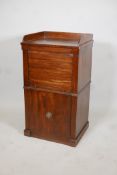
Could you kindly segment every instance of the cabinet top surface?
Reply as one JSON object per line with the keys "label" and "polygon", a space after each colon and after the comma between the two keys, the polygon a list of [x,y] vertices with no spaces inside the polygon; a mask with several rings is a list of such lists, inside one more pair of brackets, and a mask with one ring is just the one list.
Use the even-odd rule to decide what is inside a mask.
{"label": "cabinet top surface", "polygon": [[54,40],[50,39],[39,39],[41,40],[28,41],[28,43],[33,44],[46,45],[54,45],[67,46],[78,46],[78,41],[73,41],[67,40],[69,41],[63,40],[58,40],[52,39]]}
{"label": "cabinet top surface", "polygon": [[51,32],[47,31],[45,32],[41,32],[29,34],[24,36],[22,43],[23,44],[28,44],[45,45],[50,45],[61,46],[65,46],[78,47],[78,46],[88,42],[93,41],[93,35],[91,34],[79,33],[75,33],[59,32]]}

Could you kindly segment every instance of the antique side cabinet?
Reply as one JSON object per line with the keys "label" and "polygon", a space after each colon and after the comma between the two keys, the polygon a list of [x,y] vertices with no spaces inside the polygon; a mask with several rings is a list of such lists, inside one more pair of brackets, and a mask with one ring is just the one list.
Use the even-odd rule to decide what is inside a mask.
{"label": "antique side cabinet", "polygon": [[25,109],[25,128],[24,133],[26,136],[30,136],[66,144],[72,146],[76,146],[78,142],[86,130],[89,124],[88,122],[89,100],[90,92],[91,70],[92,54],[93,34],[74,33],[56,32],[51,32],[45,31],[43,32],[35,33],[33,34],[25,35],[21,44],[23,51],[23,60],[24,82]]}

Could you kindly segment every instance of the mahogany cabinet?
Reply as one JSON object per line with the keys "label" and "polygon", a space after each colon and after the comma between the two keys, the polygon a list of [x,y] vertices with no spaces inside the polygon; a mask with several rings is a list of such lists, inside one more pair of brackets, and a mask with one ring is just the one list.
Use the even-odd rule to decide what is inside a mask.
{"label": "mahogany cabinet", "polygon": [[26,136],[30,136],[66,144],[72,146],[76,146],[78,142],[86,130],[89,124],[88,120],[89,102],[90,91],[91,71],[92,54],[93,34],[74,33],[58,32],[53,32],[45,31],[37,33],[25,35],[21,44],[23,52],[23,62],[24,84],[25,110],[25,128],[24,133]]}

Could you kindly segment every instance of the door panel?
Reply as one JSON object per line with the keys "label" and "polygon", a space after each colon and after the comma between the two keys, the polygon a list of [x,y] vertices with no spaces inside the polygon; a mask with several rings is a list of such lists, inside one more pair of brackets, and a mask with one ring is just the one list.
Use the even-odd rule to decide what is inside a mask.
{"label": "door panel", "polygon": [[70,92],[71,90],[72,82],[71,84],[72,74],[72,55],[70,54],[68,54],[54,53],[44,52],[31,51],[28,53],[29,59],[29,79],[30,85],[46,89],[63,91]]}
{"label": "door panel", "polygon": [[[32,135],[35,135],[39,137],[46,137],[52,139],[56,138],[59,139],[64,139],[69,137],[70,133],[70,115],[71,107],[70,109],[71,103],[71,98],[70,96],[53,93],[47,92],[43,92],[31,90],[25,90],[27,95],[27,91],[31,91],[30,92],[31,101],[30,99],[31,104],[30,105],[31,111],[30,115],[28,112],[28,116],[27,116],[30,122],[29,126],[31,131]],[[30,98],[27,96],[25,96],[25,100]]]}

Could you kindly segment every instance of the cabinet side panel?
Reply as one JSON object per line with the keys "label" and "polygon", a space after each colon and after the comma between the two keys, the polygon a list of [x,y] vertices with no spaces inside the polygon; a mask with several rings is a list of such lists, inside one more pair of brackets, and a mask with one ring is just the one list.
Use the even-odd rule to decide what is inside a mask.
{"label": "cabinet side panel", "polygon": [[88,84],[91,80],[91,72],[92,56],[92,43],[90,43],[88,44],[82,45],[79,49],[79,57],[78,72],[78,92]]}
{"label": "cabinet side panel", "polygon": [[83,128],[88,121],[89,105],[90,88],[90,85],[89,85],[85,87],[81,93],[79,93],[77,101],[77,107],[76,122],[76,138],[77,136]]}

